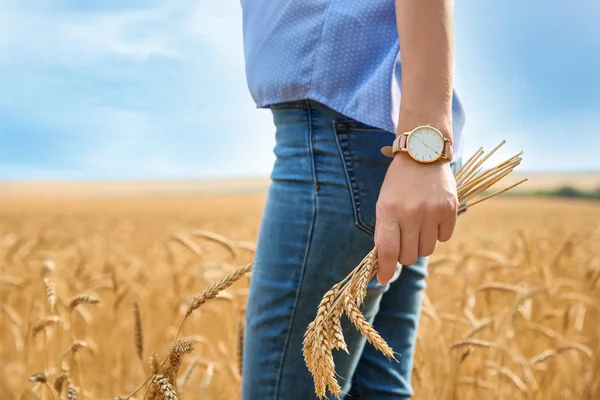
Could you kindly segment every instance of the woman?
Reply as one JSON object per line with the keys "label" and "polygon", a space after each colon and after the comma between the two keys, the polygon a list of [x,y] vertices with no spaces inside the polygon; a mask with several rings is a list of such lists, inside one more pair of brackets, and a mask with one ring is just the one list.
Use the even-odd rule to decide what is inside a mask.
{"label": "woman", "polygon": [[[458,207],[453,170],[461,156],[464,116],[452,87],[452,43],[451,0],[242,0],[246,67],[249,89],[258,107],[271,108],[276,128],[275,166],[261,225],[247,311],[242,396],[244,400],[315,399],[312,379],[302,357],[303,332],[313,318],[323,293],[349,273],[376,244],[379,254],[379,273],[370,286],[362,312],[399,355],[399,362],[390,362],[372,347],[344,320],[344,330],[350,354],[335,353],[335,362],[343,392],[351,399],[402,399],[412,397],[411,372],[422,296],[427,272],[427,257],[433,252],[437,241],[447,241],[453,233]],[[394,151],[387,151],[380,150],[394,143]]]}

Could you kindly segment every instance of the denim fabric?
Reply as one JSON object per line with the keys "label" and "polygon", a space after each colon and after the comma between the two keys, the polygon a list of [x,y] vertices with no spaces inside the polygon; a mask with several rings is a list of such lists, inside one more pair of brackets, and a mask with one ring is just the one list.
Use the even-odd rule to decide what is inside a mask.
{"label": "denim fabric", "polygon": [[[381,154],[380,148],[391,143],[394,138],[392,133],[369,126],[340,114],[317,102],[303,100],[275,105],[272,110],[276,131],[275,163],[259,234],[255,271],[252,276],[246,318],[246,333],[243,360],[243,400],[306,400],[315,399],[313,382],[302,357],[302,342],[305,329],[314,318],[318,304],[323,294],[352,270],[374,246],[375,207],[381,185],[391,160]],[[350,354],[335,351],[336,370],[346,398],[376,400],[409,398],[413,394],[410,381],[421,302],[427,274],[427,258],[419,258],[417,265],[400,267],[393,281],[385,286],[374,280],[370,283],[362,312],[399,355],[399,362],[389,361],[365,341],[345,317],[342,322]]]}

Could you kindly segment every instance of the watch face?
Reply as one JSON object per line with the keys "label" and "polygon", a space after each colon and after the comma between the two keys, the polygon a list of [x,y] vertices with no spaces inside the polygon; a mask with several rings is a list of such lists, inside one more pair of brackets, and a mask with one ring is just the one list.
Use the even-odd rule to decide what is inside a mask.
{"label": "watch face", "polygon": [[436,161],[442,155],[445,144],[442,134],[434,128],[428,127],[419,127],[411,132],[407,140],[407,147],[410,155],[418,161],[426,163]]}

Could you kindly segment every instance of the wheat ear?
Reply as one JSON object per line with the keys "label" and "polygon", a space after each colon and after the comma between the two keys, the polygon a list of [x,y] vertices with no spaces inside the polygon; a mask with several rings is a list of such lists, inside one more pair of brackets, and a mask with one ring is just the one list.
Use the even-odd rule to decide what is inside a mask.
{"label": "wheat ear", "polygon": [[47,277],[45,278],[44,279],[44,286],[47,299],[50,314],[55,314],[56,312],[56,295],[55,286],[52,280],[48,277]]}
{"label": "wheat ear", "polygon": [[[355,269],[325,294],[318,308],[316,317],[307,327],[303,342],[303,352],[306,364],[313,377],[317,396],[324,397],[327,386],[334,395],[338,396],[335,377],[335,365],[331,366],[333,358],[331,354],[332,349],[347,350],[339,322],[342,313],[346,314],[361,334],[377,349],[389,358],[394,358],[394,351],[366,319],[359,309],[366,296],[368,282],[377,274],[378,268],[377,248],[373,248]],[[457,195],[460,206],[458,212],[512,189],[526,181],[526,179],[476,200],[476,198],[514,171],[522,160],[522,151],[492,168],[484,170],[483,165],[506,141],[502,142],[486,155],[482,148],[475,152],[454,175],[457,187]],[[454,345],[484,345],[484,341],[466,340]]]}
{"label": "wheat ear", "polygon": [[[337,396],[341,393],[341,389],[335,377],[335,366],[333,361],[332,348],[337,347],[347,348],[342,336],[342,343],[332,343],[332,339],[337,341],[337,337],[334,333],[330,334],[327,329],[328,323],[326,319],[331,319],[329,312],[339,291],[339,284],[335,284],[323,297],[317,309],[317,316],[309,328],[303,342],[303,354],[308,367],[313,376],[316,394],[321,397],[325,395],[327,388],[329,388],[330,392]],[[334,321],[333,324],[340,324]]]}
{"label": "wheat ear", "polygon": [[57,392],[59,399],[63,390],[63,389],[68,382],[69,378],[69,375],[67,371],[63,371],[62,373],[55,378],[54,384],[54,388]]}
{"label": "wheat ear", "polygon": [[191,341],[187,340],[183,340],[179,339],[174,342],[169,352],[167,357],[168,361],[166,365],[163,370],[163,374],[169,381],[174,383],[176,379],[184,356],[189,353],[193,351],[193,345]]}
{"label": "wheat ear", "polygon": [[59,400],[59,396],[55,391],[48,383],[48,379],[46,374],[44,373],[38,373],[34,374],[29,377],[29,381],[35,383],[39,383],[43,386],[51,393],[54,400]]}
{"label": "wheat ear", "polygon": [[90,304],[94,305],[100,303],[100,298],[96,296],[87,294],[82,294],[75,297],[70,301],[68,305],[69,311],[73,311],[77,306],[84,304]]}
{"label": "wheat ear", "polygon": [[134,334],[136,353],[141,364],[143,369],[144,366],[143,349],[144,348],[143,333],[140,308],[139,304],[136,300],[133,304],[134,320],[135,327]]}
{"label": "wheat ear", "polygon": [[219,292],[230,286],[242,277],[251,271],[253,267],[253,262],[244,266],[238,268],[232,273],[226,276],[216,283],[210,286],[195,297],[192,300],[188,306],[187,310],[177,330],[175,337],[176,339],[178,337],[182,327],[187,318],[197,309],[206,302],[216,297]]}
{"label": "wheat ear", "polygon": [[160,393],[161,393],[165,400],[179,400],[179,396],[175,389],[168,379],[162,375],[155,375],[153,379],[152,383]]}
{"label": "wheat ear", "polygon": [[69,386],[67,390],[67,395],[66,399],[69,400],[77,400],[77,391],[75,387],[71,386]]}

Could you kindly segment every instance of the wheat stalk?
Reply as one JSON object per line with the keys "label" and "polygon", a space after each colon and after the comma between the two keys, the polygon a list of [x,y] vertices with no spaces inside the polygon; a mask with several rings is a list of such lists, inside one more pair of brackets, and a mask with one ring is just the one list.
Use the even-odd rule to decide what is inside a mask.
{"label": "wheat stalk", "polygon": [[21,289],[26,285],[27,281],[24,279],[19,277],[7,276],[4,276],[0,277],[0,287],[5,286],[12,287],[17,289]]}
{"label": "wheat stalk", "polygon": [[[348,351],[339,322],[342,314],[346,314],[360,333],[378,350],[389,358],[394,358],[394,351],[366,319],[359,309],[366,296],[368,282],[377,274],[378,268],[377,248],[373,248],[355,269],[323,295],[322,300],[317,309],[316,317],[307,327],[303,342],[303,353],[307,367],[312,374],[317,396],[321,398],[325,397],[327,388],[337,398],[341,392],[335,376],[335,368],[331,351],[337,349]],[[471,157],[464,164],[455,174],[459,206],[459,212],[467,208],[505,192],[523,183],[525,179],[507,187],[475,200],[476,197],[510,174],[520,164],[522,152],[487,170],[483,170],[483,164],[506,142],[503,141],[485,156],[482,147]],[[452,346],[477,345],[484,347],[497,347],[493,343],[475,340],[465,340]],[[502,290],[521,292],[522,288],[506,285],[490,285],[479,290]]]}
{"label": "wheat stalk", "polygon": [[199,388],[198,398],[203,398],[202,396],[205,390],[208,388],[211,383],[214,376],[215,368],[215,367],[214,363],[210,363],[207,367]]}
{"label": "wheat stalk", "polygon": [[[80,294],[71,299],[71,300],[68,304],[68,310],[69,320],[71,328],[71,336],[74,343],[78,343],[75,339],[75,331],[73,327],[73,311],[80,305],[84,304],[88,304],[95,305],[100,303],[100,298],[94,295],[86,294]],[[83,397],[85,398],[84,381],[83,375],[80,367],[79,362],[76,351],[72,351],[73,358],[75,365],[75,369],[77,372],[78,383]],[[76,395],[74,391],[72,392]]]}
{"label": "wheat stalk", "polygon": [[513,371],[506,367],[500,365],[496,363],[487,361],[484,364],[485,367],[492,369],[496,371],[513,383],[518,389],[525,393],[530,389]]}
{"label": "wheat stalk", "polygon": [[184,373],[183,373],[181,378],[177,380],[177,387],[181,391],[183,391],[189,381],[194,370],[200,363],[199,359],[194,359],[188,366]]}
{"label": "wheat stalk", "polygon": [[75,358],[75,355],[79,350],[84,348],[88,348],[88,343],[84,341],[75,341],[69,348],[69,349],[64,352],[59,358],[59,360],[57,364],[60,366],[63,362],[66,357],[72,354]]}
{"label": "wheat stalk", "polygon": [[486,381],[481,380],[477,380],[474,378],[469,377],[465,377],[463,378],[459,378],[458,383],[461,384],[466,384],[475,386],[476,388],[480,388],[492,391],[494,390],[494,386],[490,383]]}
{"label": "wheat stalk", "polygon": [[469,339],[476,334],[482,330],[489,326],[494,322],[493,318],[489,317],[481,320],[469,331],[463,336],[463,340],[465,340]]}
{"label": "wheat stalk", "polygon": [[527,288],[515,285],[498,282],[494,282],[487,284],[485,284],[475,289],[475,291],[479,292],[488,291],[500,291],[513,293],[517,293],[521,294],[526,292]]}
{"label": "wheat stalk", "polygon": [[143,355],[143,346],[144,348],[143,333],[141,315],[139,304],[136,300],[133,304],[134,318],[135,327],[134,334],[136,353],[141,363],[143,368],[144,364]]}
{"label": "wheat stalk", "polygon": [[453,344],[452,343],[451,349],[454,349],[461,348],[466,346],[470,346],[484,348],[489,348],[498,349],[499,347],[496,343],[488,341],[476,339],[466,339],[460,341]]}
{"label": "wheat stalk", "polygon": [[225,237],[209,231],[197,229],[194,230],[189,233],[194,236],[201,237],[222,245],[226,248],[234,260],[237,256],[237,252],[234,244],[230,240]]}
{"label": "wheat stalk", "polygon": [[12,307],[10,305],[4,304],[2,308],[5,314],[6,314],[16,327],[21,327],[23,323],[23,319],[22,318],[16,310]]}
{"label": "wheat stalk", "polygon": [[586,355],[586,356],[591,358],[593,355],[593,351],[588,347],[579,343],[569,343],[558,347],[559,348],[554,349],[549,349],[542,352],[533,357],[529,360],[529,364],[534,365],[542,362],[563,352],[569,350],[575,350]]}
{"label": "wheat stalk", "polygon": [[203,252],[201,248],[195,243],[186,236],[182,234],[174,234],[169,238],[172,240],[181,244],[199,257],[201,258],[203,256]]}
{"label": "wheat stalk", "polygon": [[240,318],[238,321],[238,332],[237,349],[236,347],[237,353],[237,361],[238,371],[241,378],[243,371],[243,356],[244,344],[245,328],[243,320]]}
{"label": "wheat stalk", "polygon": [[46,330],[44,329],[53,325],[59,324],[62,322],[60,318],[59,317],[54,315],[55,316],[46,317],[40,320],[35,324],[34,325],[32,329],[32,335],[34,339],[40,332]]}
{"label": "wheat stalk", "polygon": [[38,373],[34,374],[29,377],[29,381],[33,383],[39,383],[47,389],[52,395],[53,399],[58,400],[59,400],[59,398],[54,390],[48,383],[48,379],[46,373]]}

